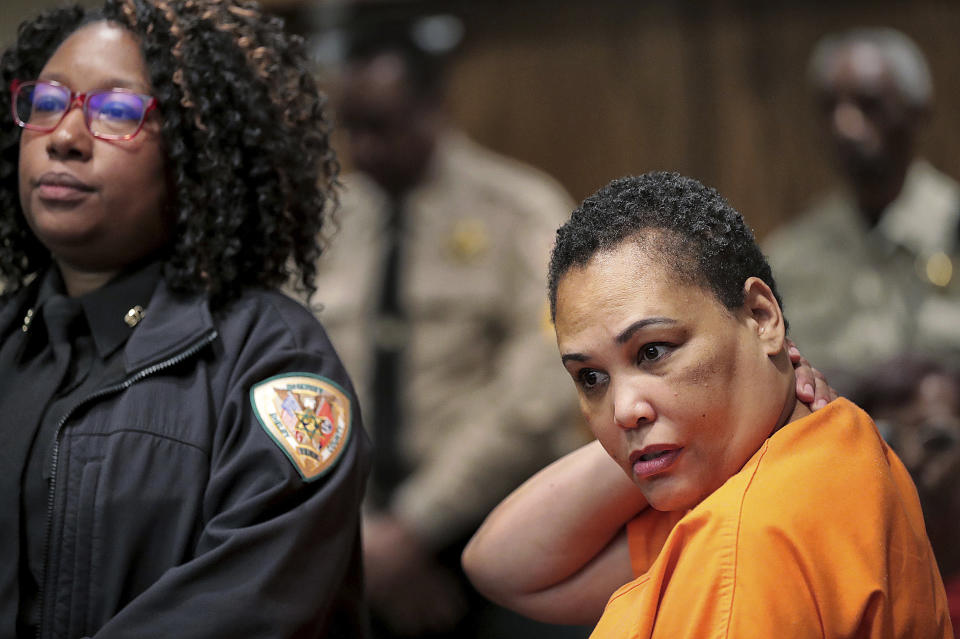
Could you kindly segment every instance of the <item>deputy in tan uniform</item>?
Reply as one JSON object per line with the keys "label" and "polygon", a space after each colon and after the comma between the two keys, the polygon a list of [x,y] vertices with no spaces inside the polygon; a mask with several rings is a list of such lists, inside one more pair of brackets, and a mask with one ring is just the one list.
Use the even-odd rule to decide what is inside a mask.
{"label": "deputy in tan uniform", "polygon": [[915,155],[916,134],[931,108],[932,91],[929,71],[920,49],[903,34],[889,29],[860,29],[822,39],[811,57],[810,74],[846,185],[822,198],[805,216],[768,237],[765,246],[790,319],[792,337],[807,356],[830,374],[838,389],[844,386],[843,370],[857,373],[906,350],[955,357],[960,343],[960,284],[958,240],[960,229],[960,185]]}
{"label": "deputy in tan uniform", "polygon": [[373,40],[355,42],[342,82],[338,113],[348,134],[348,153],[360,172],[347,176],[342,194],[339,234],[321,259],[317,301],[324,306],[319,314],[358,385],[365,422],[370,424],[377,450],[364,525],[364,548],[368,590],[379,636],[471,637],[483,631],[474,614],[483,606],[459,579],[459,555],[463,545],[491,508],[535,471],[583,441],[585,433],[575,417],[575,395],[560,365],[546,304],[545,273],[555,231],[575,205],[558,183],[535,169],[482,148],[444,121],[437,63],[403,36],[391,40],[382,29]]}

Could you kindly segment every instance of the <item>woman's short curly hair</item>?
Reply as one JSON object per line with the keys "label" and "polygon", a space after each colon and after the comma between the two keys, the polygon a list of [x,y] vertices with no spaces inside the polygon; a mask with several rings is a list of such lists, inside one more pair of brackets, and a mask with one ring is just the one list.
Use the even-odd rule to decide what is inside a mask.
{"label": "woman's short curly hair", "polygon": [[[107,0],[102,8],[92,11],[77,6],[48,11],[20,26],[16,43],[0,59],[0,113],[10,113],[10,81],[35,78],[61,42],[81,26],[104,19],[128,29],[138,38],[162,119],[162,132],[172,188],[176,219],[174,239],[166,260],[164,278],[172,290],[183,293],[207,292],[217,303],[235,298],[247,285],[278,286],[296,275],[295,286],[308,294],[313,293],[322,226],[336,203],[333,189],[339,168],[329,142],[330,122],[325,111],[326,101],[313,80],[301,38],[284,33],[281,20],[265,15],[255,3],[244,0]],[[18,153],[20,130],[8,116],[0,131],[0,275],[8,289],[21,287],[32,275],[45,267],[52,258],[27,227],[18,196]]]}
{"label": "woman's short curly hair", "polygon": [[752,232],[738,212],[716,191],[691,178],[668,172],[652,172],[642,175],[617,179],[586,199],[573,213],[569,221],[558,230],[549,268],[548,285],[551,313],[555,318],[558,284],[569,268],[584,266],[597,253],[611,249],[628,240],[635,240],[651,251],[682,280],[709,289],[725,307],[732,310],[741,306],[744,300],[743,282],[754,275],[766,283],[780,302],[770,267],[760,250]]}

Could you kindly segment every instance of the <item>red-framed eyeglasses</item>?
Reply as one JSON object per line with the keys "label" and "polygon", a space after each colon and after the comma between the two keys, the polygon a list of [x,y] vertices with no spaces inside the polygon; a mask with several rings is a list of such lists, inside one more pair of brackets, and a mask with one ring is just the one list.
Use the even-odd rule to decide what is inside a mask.
{"label": "red-framed eyeglasses", "polygon": [[54,131],[74,106],[81,108],[86,126],[93,136],[107,140],[127,140],[136,136],[142,128],[147,115],[158,106],[154,97],[119,88],[92,92],[76,93],[63,84],[53,81],[26,81],[14,80],[11,85],[12,114],[16,123],[26,129],[46,133]]}

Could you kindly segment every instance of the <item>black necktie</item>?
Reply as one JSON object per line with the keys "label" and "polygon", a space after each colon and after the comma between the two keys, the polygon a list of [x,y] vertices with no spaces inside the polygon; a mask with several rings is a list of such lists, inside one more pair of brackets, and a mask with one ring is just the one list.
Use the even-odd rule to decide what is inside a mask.
{"label": "black necktie", "polygon": [[46,327],[55,363],[54,379],[50,380],[55,383],[53,387],[62,392],[78,377],[75,363],[72,360],[72,348],[71,343],[77,323],[81,316],[82,308],[79,302],[74,299],[61,295],[54,295],[43,304],[43,320]]}
{"label": "black necktie", "polygon": [[372,382],[374,451],[371,484],[371,496],[376,507],[385,507],[395,487],[405,474],[399,443],[400,432],[403,427],[402,400],[402,358],[408,338],[408,325],[402,302],[401,280],[404,222],[402,205],[398,202],[392,202],[384,239],[384,254],[380,293],[374,321],[373,378]]}

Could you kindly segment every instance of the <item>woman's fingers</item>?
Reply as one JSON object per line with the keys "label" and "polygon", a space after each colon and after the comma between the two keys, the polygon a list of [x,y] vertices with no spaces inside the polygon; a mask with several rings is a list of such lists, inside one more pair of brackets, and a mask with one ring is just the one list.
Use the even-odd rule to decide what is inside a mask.
{"label": "woman's fingers", "polygon": [[796,392],[797,396],[800,401],[809,405],[813,408],[813,404],[817,398],[817,392],[816,388],[817,384],[816,372],[802,355],[794,343],[788,339],[787,342],[790,360],[795,369],[796,381]]}
{"label": "woman's fingers", "polygon": [[814,410],[824,407],[828,403],[838,397],[836,391],[831,387],[823,374],[812,366],[809,361],[804,358],[792,340],[787,339],[789,358],[795,369],[796,381],[796,393],[799,400],[807,404]]}

